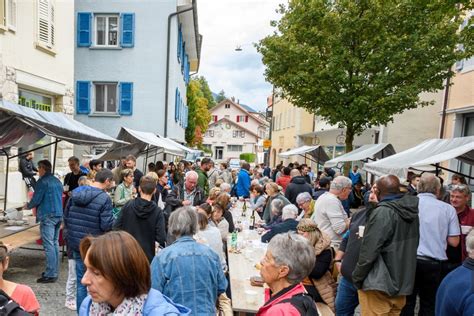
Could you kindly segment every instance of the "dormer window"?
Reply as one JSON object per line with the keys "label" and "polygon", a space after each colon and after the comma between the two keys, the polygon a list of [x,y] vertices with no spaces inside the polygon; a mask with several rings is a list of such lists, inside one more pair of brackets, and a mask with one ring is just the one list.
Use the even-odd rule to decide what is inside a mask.
{"label": "dormer window", "polygon": [[230,109],[230,104],[226,103],[225,105],[225,109]]}

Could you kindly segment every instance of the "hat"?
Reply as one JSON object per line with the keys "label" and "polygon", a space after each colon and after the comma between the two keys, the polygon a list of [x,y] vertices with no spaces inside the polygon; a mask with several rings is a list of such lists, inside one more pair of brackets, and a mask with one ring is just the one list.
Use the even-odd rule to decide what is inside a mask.
{"label": "hat", "polygon": [[318,230],[318,228],[316,224],[313,220],[309,219],[302,219],[297,226],[297,230],[299,231],[306,232],[313,232],[317,230]]}
{"label": "hat", "polygon": [[331,180],[327,177],[323,177],[319,179],[319,185],[322,187],[324,187],[330,184]]}

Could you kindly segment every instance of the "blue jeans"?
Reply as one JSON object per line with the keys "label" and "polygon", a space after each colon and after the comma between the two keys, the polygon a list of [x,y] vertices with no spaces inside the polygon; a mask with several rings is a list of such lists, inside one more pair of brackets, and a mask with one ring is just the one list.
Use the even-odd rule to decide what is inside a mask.
{"label": "blue jeans", "polygon": [[59,271],[59,233],[61,221],[62,217],[57,217],[53,215],[46,215],[40,222],[40,232],[43,246],[45,251],[46,259],[46,268],[43,274],[44,277],[53,278],[57,278]]}
{"label": "blue jeans", "polygon": [[349,281],[343,277],[342,277],[339,282],[337,290],[336,301],[335,300],[336,316],[350,316],[354,315],[354,312],[359,303],[357,290],[353,284]]}
{"label": "blue jeans", "polygon": [[86,269],[81,257],[80,252],[76,251],[73,251],[73,257],[75,261],[76,265],[76,301],[77,311],[79,311],[81,304],[83,301],[87,296],[87,288],[81,282],[84,275]]}

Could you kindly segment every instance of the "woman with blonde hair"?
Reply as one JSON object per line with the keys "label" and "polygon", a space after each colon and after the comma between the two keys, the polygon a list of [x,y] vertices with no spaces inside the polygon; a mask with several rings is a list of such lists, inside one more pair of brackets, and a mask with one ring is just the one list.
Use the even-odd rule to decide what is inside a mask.
{"label": "woman with blonde hair", "polygon": [[331,272],[333,264],[333,251],[331,247],[331,241],[329,236],[319,230],[316,224],[310,218],[302,218],[297,227],[298,234],[306,238],[314,248],[316,256],[314,268],[309,275],[303,280],[303,284],[308,292],[316,302],[321,302],[327,304],[334,313],[335,310],[335,300],[336,288],[337,286],[332,276]]}

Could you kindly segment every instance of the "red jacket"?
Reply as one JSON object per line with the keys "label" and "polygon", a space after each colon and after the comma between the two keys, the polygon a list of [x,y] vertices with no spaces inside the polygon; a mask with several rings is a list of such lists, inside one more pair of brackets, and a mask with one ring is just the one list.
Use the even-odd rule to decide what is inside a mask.
{"label": "red jacket", "polygon": [[319,315],[317,311],[316,305],[312,298],[307,293],[303,285],[301,283],[293,285],[282,290],[271,297],[270,289],[265,289],[265,297],[266,303],[259,310],[256,315],[259,316],[291,316],[310,315],[315,316]]}
{"label": "red jacket", "polygon": [[[462,229],[462,226],[469,226],[474,227],[474,209],[472,209],[467,206],[466,206],[465,210],[460,213],[458,213],[458,218]],[[468,257],[466,247],[466,236],[468,235],[461,232],[461,238],[460,242],[462,249],[462,259],[463,261]]]}
{"label": "red jacket", "polygon": [[276,184],[277,184],[282,187],[283,191],[283,193],[286,189],[286,188],[290,182],[291,181],[291,177],[288,175],[282,175],[277,179]]}

